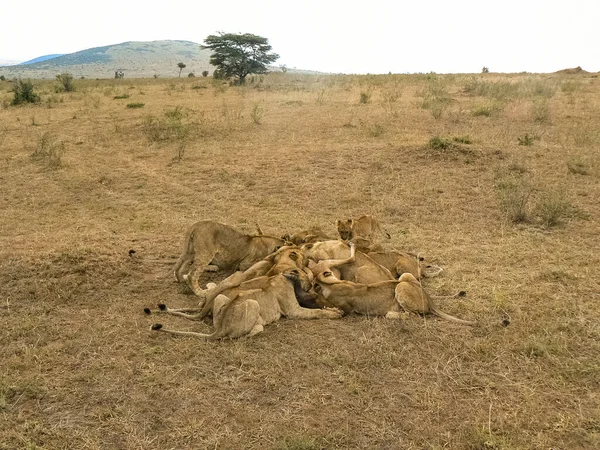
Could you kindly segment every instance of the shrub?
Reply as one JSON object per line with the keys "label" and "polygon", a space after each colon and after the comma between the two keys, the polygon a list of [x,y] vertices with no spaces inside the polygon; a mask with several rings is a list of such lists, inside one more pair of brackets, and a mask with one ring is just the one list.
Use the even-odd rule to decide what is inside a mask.
{"label": "shrub", "polygon": [[5,81],[6,79],[4,75],[0,75],[0,81]]}
{"label": "shrub", "polygon": [[372,91],[370,90],[365,91],[367,92],[364,91],[360,93],[360,100],[359,100],[361,104],[365,104],[369,103],[372,93]]}
{"label": "shrub", "polygon": [[54,141],[48,133],[43,133],[38,138],[37,144],[35,149],[31,156],[35,160],[43,162],[48,169],[59,169],[62,165],[62,156],[64,152],[64,143],[61,141],[58,142]]}
{"label": "shrub", "polygon": [[191,72],[188,74],[188,78],[192,78],[196,76],[195,75],[193,72]]}
{"label": "shrub", "polygon": [[591,173],[591,169],[590,164],[586,161],[580,158],[576,158],[571,160],[567,163],[568,171],[569,173],[581,175],[588,175]]}
{"label": "shrub", "polygon": [[137,108],[141,108],[145,106],[145,105],[146,104],[137,102],[135,103],[130,103],[125,106],[128,108],[133,108],[131,109]]}
{"label": "shrub", "polygon": [[467,144],[471,144],[472,142],[471,138],[467,135],[463,135],[465,136],[457,136],[453,138],[453,141],[458,143]]}
{"label": "shrub", "polygon": [[204,70],[202,73],[203,78],[204,77],[207,77],[209,75],[209,71],[208,70]]}
{"label": "shrub", "polygon": [[479,117],[480,116],[489,117],[497,114],[501,112],[503,108],[502,104],[499,102],[492,102],[476,107],[472,112],[473,116]]}
{"label": "shrub", "polygon": [[186,114],[180,106],[164,111],[164,117],[156,117],[149,115],[143,120],[142,128],[149,140],[155,142],[171,140],[176,140],[183,141],[189,132],[189,126],[183,123],[183,119]]}
{"label": "shrub", "polygon": [[57,92],[71,92],[75,91],[75,87],[73,81],[74,79],[71,73],[66,72],[56,75],[56,80],[61,84],[57,88]]}
{"label": "shrub", "polygon": [[562,192],[557,191],[555,192],[549,192],[545,193],[541,200],[536,204],[536,211],[543,225],[550,228],[561,224],[564,219],[572,214],[574,209],[569,200],[564,195]]}
{"label": "shrub", "polygon": [[129,95],[127,94],[124,94],[120,95],[114,96],[114,99],[125,99],[129,98]]}
{"label": "shrub", "polygon": [[530,200],[533,189],[528,180],[521,178],[502,179],[496,184],[496,188],[501,207],[510,220],[514,223],[528,222],[531,218],[531,207]]}
{"label": "shrub", "polygon": [[33,84],[29,81],[23,81],[20,79],[16,79],[12,90],[14,93],[14,97],[11,103],[13,105],[18,105],[24,103],[37,103],[41,100],[38,94],[34,92],[34,88]]}
{"label": "shrub", "polygon": [[525,135],[517,137],[518,143],[518,145],[525,146],[529,146],[533,145],[534,139],[536,139],[536,137],[528,134],[527,132]]}
{"label": "shrub", "polygon": [[533,102],[532,109],[532,115],[535,122],[542,123],[548,122],[550,114],[548,102],[545,100],[538,100]]}
{"label": "shrub", "polygon": [[385,128],[381,125],[379,124],[375,124],[369,128],[369,134],[373,137],[380,137],[385,132]]}
{"label": "shrub", "polygon": [[429,148],[437,150],[444,150],[453,148],[454,146],[451,141],[445,138],[442,138],[438,136],[434,136],[429,140],[428,145]]}

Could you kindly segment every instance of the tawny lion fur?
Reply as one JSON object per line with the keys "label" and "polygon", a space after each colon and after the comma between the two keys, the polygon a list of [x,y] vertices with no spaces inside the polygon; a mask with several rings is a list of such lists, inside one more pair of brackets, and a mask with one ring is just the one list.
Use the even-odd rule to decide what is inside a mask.
{"label": "tawny lion fur", "polygon": [[294,282],[297,274],[287,272],[269,277],[262,277],[250,281],[263,285],[258,289],[240,290],[233,299],[220,293],[215,299],[213,313],[213,323],[216,330],[211,334],[178,331],[163,328],[161,324],[152,325],[153,330],[208,339],[235,338],[247,335],[254,335],[263,331],[264,325],[277,321],[282,317],[290,319],[336,319],[341,317],[341,311],[337,309],[310,309],[301,307],[297,302],[294,290]]}
{"label": "tawny lion fur", "polygon": [[282,239],[262,235],[256,236],[244,234],[230,226],[210,220],[204,220],[196,223],[187,230],[182,253],[174,269],[175,278],[181,282],[188,273],[188,281],[195,293],[202,292],[197,280],[205,269],[220,270],[246,270],[255,263],[271,253],[284,244]]}

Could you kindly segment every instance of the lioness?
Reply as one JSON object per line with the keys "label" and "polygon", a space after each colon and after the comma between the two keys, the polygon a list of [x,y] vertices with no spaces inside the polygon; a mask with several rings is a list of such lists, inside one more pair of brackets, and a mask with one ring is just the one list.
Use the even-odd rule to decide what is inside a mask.
{"label": "lioness", "polygon": [[[383,230],[378,220],[374,217],[370,215],[364,215],[356,219],[337,220],[336,225],[340,238],[345,241],[354,240],[360,249],[361,247],[369,242],[373,242],[376,235],[380,235],[390,239],[391,237],[387,231]],[[358,244],[364,242],[362,246]]]}
{"label": "lioness", "polygon": [[[270,277],[261,277],[262,287],[258,289],[241,290],[233,300],[222,294],[218,295],[215,299],[213,313],[213,321],[215,328],[215,332],[209,335],[201,333],[175,331],[163,328],[161,324],[153,324],[151,330],[194,336],[208,339],[231,338],[257,334],[263,331],[263,326],[278,320],[283,316],[290,319],[335,319],[341,317],[341,311],[337,309],[310,309],[301,307],[297,302],[294,290],[294,285],[298,275],[290,271]],[[250,281],[255,283],[258,278]]]}
{"label": "lioness", "polygon": [[[222,293],[231,297],[231,289],[238,287],[243,290],[242,284],[246,286],[255,279],[262,277],[268,277],[288,271],[298,270],[298,277],[302,283],[302,287],[307,291],[312,287],[312,273],[305,268],[306,264],[306,259],[303,253],[295,246],[284,246],[255,264],[243,272],[237,272],[228,277],[217,285],[208,287],[207,291],[203,291],[199,294],[205,293],[205,300],[201,309],[200,318],[211,312],[213,307],[212,303],[216,296]],[[194,292],[197,286],[193,286]]]}
{"label": "lioness", "polygon": [[[354,258],[339,265],[339,261],[349,259],[351,252],[349,245],[341,241],[325,241],[301,246],[301,250],[306,254],[309,259],[317,263],[324,260],[338,261],[332,269],[337,278],[365,284],[394,279],[390,271],[373,260],[368,255],[356,250]],[[326,266],[320,266],[309,262],[309,267],[315,276],[319,272],[323,272]],[[353,245],[355,241],[351,241]]]}
{"label": "lioness", "polygon": [[418,281],[423,277],[431,278],[440,274],[443,270],[441,267],[427,263],[424,258],[410,252],[390,251],[370,252],[366,254],[376,262],[389,270],[396,279],[404,273],[411,273]]}
{"label": "lioness", "polygon": [[476,325],[476,322],[468,321],[457,318],[441,311],[435,307],[430,297],[423,289],[420,282],[410,273],[405,273],[398,279],[399,283],[395,290],[395,297],[397,302],[407,312],[415,313],[421,315],[431,314],[449,321],[466,325]]}
{"label": "lioness", "polygon": [[415,277],[408,273],[402,275],[399,280],[385,281],[368,285],[339,280],[330,270],[317,275],[316,282],[319,287],[317,291],[326,301],[348,313],[352,312],[364,315],[384,316],[388,318],[399,318],[404,317],[403,313],[432,314],[447,320],[466,325],[473,325],[477,323],[459,319],[443,312],[434,307],[431,298],[423,289]]}
{"label": "lioness", "polygon": [[395,290],[399,282],[398,280],[391,280],[370,284],[362,284],[338,279],[331,271],[326,271],[316,275],[315,286],[315,291],[323,297],[324,301],[329,303],[342,310],[347,314],[352,312],[363,315],[374,316],[384,316],[387,318],[400,318],[401,308],[394,296]]}
{"label": "lioness", "polygon": [[263,235],[257,236],[247,235],[242,233],[230,226],[210,220],[204,220],[196,223],[189,228],[186,233],[183,251],[174,269],[175,279],[180,282],[184,279],[184,275],[189,271],[188,280],[194,292],[202,291],[198,284],[198,278],[205,269],[218,270],[226,270],[230,269],[245,270],[261,259],[273,252],[285,243],[282,239]]}
{"label": "lioness", "polygon": [[292,234],[286,234],[282,236],[282,239],[295,245],[301,245],[307,243],[312,243],[325,240],[329,240],[331,239],[321,228],[317,227],[313,227],[307,230],[303,230]]}

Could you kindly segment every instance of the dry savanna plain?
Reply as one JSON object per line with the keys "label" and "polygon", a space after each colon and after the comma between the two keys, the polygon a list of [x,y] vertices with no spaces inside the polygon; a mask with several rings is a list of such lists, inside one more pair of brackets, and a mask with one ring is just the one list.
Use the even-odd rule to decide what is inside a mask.
{"label": "dry savanna plain", "polygon": [[[57,81],[32,80],[39,104],[11,107],[13,83],[0,82],[0,449],[392,449],[600,449],[600,225],[600,79],[590,74],[316,76],[275,73],[249,79],[245,86],[230,86],[210,78],[75,80],[75,92],[56,92]],[[316,225],[335,236],[335,219],[374,214],[392,235],[385,247],[418,251],[446,269],[439,277],[423,281],[426,291],[440,295],[466,289],[467,297],[437,301],[442,310],[480,324],[472,328],[429,317],[413,316],[403,321],[351,315],[338,320],[280,320],[252,338],[211,342],[153,332],[142,308],[162,303],[175,307],[195,306],[197,298],[174,280],[171,269],[180,252],[186,227],[201,219],[215,219],[253,233],[257,222],[265,233],[277,236]],[[161,316],[159,321],[172,328],[210,332],[212,324]]]}

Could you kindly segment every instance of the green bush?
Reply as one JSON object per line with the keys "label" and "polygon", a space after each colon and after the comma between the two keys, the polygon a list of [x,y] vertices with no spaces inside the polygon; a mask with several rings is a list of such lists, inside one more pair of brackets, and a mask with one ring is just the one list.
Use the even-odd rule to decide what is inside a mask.
{"label": "green bush", "polygon": [[209,75],[209,71],[208,70],[204,70],[202,73],[203,78],[204,77],[207,77]]}
{"label": "green bush", "polygon": [[29,81],[22,81],[21,79],[17,79],[14,83],[13,89],[14,97],[11,103],[13,105],[17,105],[25,103],[37,103],[41,100],[38,94],[34,92],[34,88],[33,84]]}
{"label": "green bush", "polygon": [[133,108],[131,109],[137,108],[141,108],[145,106],[145,105],[146,104],[137,102],[135,103],[130,103],[125,106],[128,108]]}

